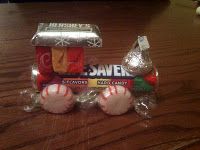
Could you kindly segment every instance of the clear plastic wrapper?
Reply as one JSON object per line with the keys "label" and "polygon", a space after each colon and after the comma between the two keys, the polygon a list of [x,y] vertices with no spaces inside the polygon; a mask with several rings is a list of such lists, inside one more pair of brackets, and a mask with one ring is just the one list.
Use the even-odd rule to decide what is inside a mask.
{"label": "clear plastic wrapper", "polygon": [[20,95],[23,100],[26,104],[23,108],[24,111],[29,112],[33,112],[39,110],[40,106],[39,97],[39,95],[40,94],[36,93],[34,89],[25,89],[21,91],[20,90]]}
{"label": "clear plastic wrapper", "polygon": [[35,64],[33,64],[31,68],[31,77],[32,85],[33,89],[37,89],[38,88],[37,81],[38,74],[40,74],[38,70],[38,66]]}
{"label": "clear plastic wrapper", "polygon": [[91,88],[93,89],[89,89],[78,94],[76,98],[77,106],[78,104],[79,108],[84,109],[88,109],[94,107],[98,106],[97,105],[97,101],[96,98],[99,94],[99,90],[95,88]]}
{"label": "clear plastic wrapper", "polygon": [[155,108],[157,104],[156,101],[156,97],[155,93],[145,93],[145,94],[138,96],[134,99],[134,108],[136,112],[140,115],[145,118],[150,118],[152,117],[152,113],[151,115],[153,109]]}

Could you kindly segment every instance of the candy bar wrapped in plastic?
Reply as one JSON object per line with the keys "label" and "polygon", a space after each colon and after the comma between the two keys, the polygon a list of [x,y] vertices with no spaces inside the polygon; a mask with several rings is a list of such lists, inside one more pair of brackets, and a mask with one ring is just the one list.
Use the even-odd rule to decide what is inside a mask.
{"label": "candy bar wrapped in plastic", "polygon": [[87,61],[91,64],[85,64],[84,47],[100,47],[102,44],[99,28],[95,25],[83,24],[76,24],[51,23],[47,24],[39,24],[37,33],[33,36],[32,43],[36,48],[36,63],[32,67],[31,76],[33,89],[20,94],[28,101],[32,101],[31,105],[26,105],[25,111],[31,112],[39,108],[42,108],[48,112],[57,114],[70,112],[75,107],[85,110],[91,110],[88,108],[96,108],[109,115],[122,115],[134,109],[142,116],[147,118],[151,118],[151,110],[155,107],[156,101],[155,96],[158,86],[158,72],[156,68],[152,63],[148,51],[150,47],[146,37],[144,36],[138,38],[130,52],[124,57],[121,64],[97,64],[93,61]]}
{"label": "candy bar wrapped in plastic", "polygon": [[63,84],[69,87],[73,90],[74,93],[78,93],[83,92],[88,89],[95,89],[100,91],[110,85],[120,85],[125,87],[134,92],[151,92],[156,91],[158,84],[158,72],[155,66],[152,71],[145,75],[134,75],[130,74],[123,69],[122,65],[104,64],[106,65],[85,65],[85,68],[83,73],[79,74],[55,74],[51,76],[47,76],[41,75],[37,69],[37,65],[33,65],[32,69],[33,87],[38,91],[40,91],[48,85],[53,84]]}

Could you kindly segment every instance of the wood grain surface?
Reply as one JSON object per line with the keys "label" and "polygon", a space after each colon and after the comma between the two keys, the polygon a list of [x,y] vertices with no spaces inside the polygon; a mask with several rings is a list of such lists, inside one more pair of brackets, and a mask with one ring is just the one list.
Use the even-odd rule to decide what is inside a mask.
{"label": "wood grain surface", "polygon": [[[48,3],[0,4],[0,149],[4,150],[19,149],[23,150],[58,149],[73,149],[82,150],[86,149],[99,150],[135,150],[139,149],[146,150],[161,150],[200,149],[200,17],[195,16],[195,6],[193,2],[189,0],[175,0],[170,2],[165,0],[157,1],[120,1],[84,2]],[[159,71],[160,85],[158,93],[158,106],[152,113],[152,119],[144,119],[138,115],[134,110],[124,115],[115,117],[106,115],[99,109],[86,111],[76,109],[69,113],[64,115],[57,115],[49,114],[42,110],[31,113],[27,113],[22,110],[26,102],[20,97],[19,92],[24,89],[31,88],[30,71],[30,67],[34,61],[34,48],[30,44],[30,40],[35,32],[39,22],[72,22],[97,24],[101,28],[103,39],[103,47],[98,49],[87,49],[85,54],[89,57],[96,58],[98,63],[110,63],[120,64],[122,58],[127,52],[138,35],[147,35],[151,46],[150,53],[152,59]]]}

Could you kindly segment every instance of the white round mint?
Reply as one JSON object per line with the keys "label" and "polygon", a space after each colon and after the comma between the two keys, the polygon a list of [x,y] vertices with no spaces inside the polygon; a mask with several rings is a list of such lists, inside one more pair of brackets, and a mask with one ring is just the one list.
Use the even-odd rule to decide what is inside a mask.
{"label": "white round mint", "polygon": [[200,15],[200,5],[198,8],[197,6],[196,13],[198,15]]}
{"label": "white round mint", "polygon": [[73,94],[70,88],[64,85],[60,84],[53,84],[48,86],[43,89],[40,95],[40,103],[43,109],[49,112],[54,113],[64,113],[70,110],[71,110],[75,103]]}
{"label": "white round mint", "polygon": [[120,115],[126,113],[133,105],[133,97],[128,89],[122,86],[117,85],[115,86],[110,86],[103,91],[99,96],[98,94],[97,100],[99,104],[99,105],[104,112],[110,115]]}

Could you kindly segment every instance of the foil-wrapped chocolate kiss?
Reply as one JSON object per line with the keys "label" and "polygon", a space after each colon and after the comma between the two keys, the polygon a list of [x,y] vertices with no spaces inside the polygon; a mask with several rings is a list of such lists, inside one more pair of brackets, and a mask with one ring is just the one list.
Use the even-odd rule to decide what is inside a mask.
{"label": "foil-wrapped chocolate kiss", "polygon": [[148,41],[146,36],[140,36],[142,37],[138,37],[138,39],[133,45],[131,49],[125,57],[123,58],[122,63],[124,69],[131,74],[138,75],[143,75],[148,73],[152,70],[153,66],[152,62],[150,58],[148,49],[150,48]]}

